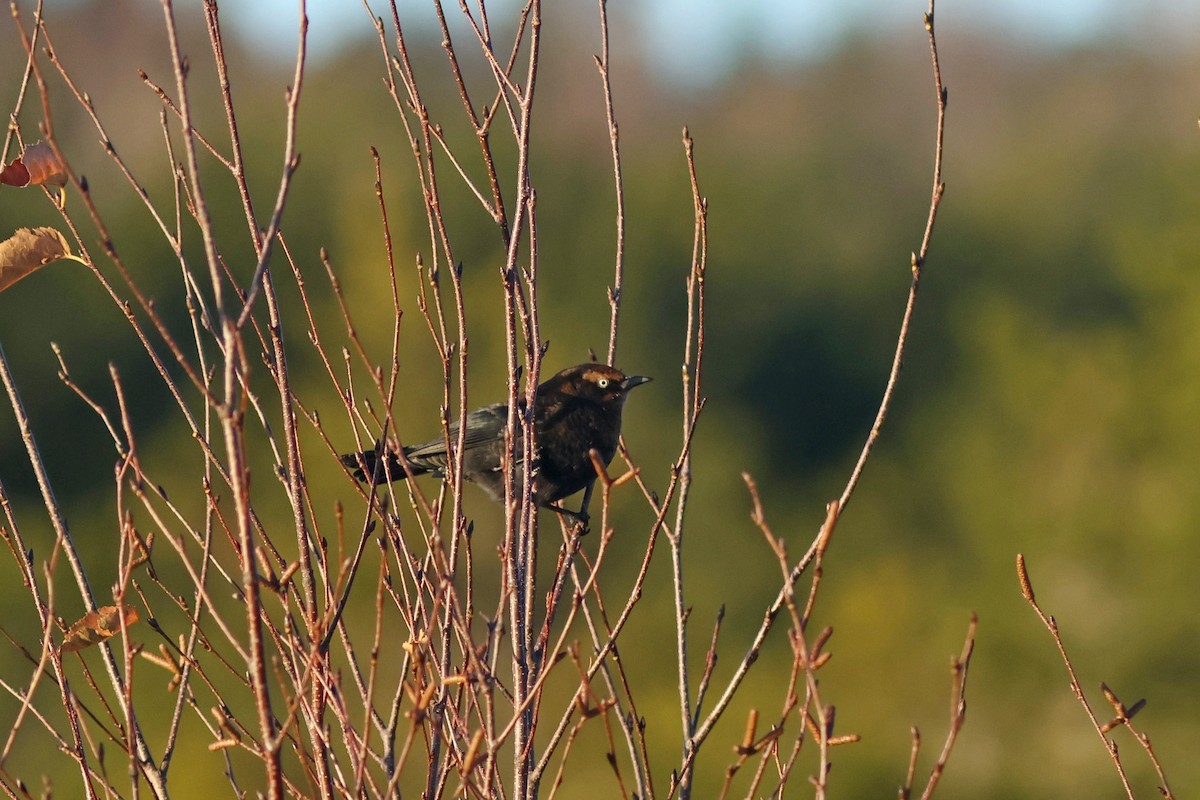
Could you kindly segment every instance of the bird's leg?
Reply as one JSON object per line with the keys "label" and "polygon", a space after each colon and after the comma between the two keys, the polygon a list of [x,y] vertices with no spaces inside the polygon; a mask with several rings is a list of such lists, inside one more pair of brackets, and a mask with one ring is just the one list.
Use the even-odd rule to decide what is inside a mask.
{"label": "bird's leg", "polygon": [[554,504],[546,504],[545,507],[562,515],[574,518],[582,527],[579,535],[583,535],[589,532],[588,524],[590,517],[587,511],[594,488],[595,482],[594,480],[586,485],[580,509],[578,513]]}
{"label": "bird's leg", "polygon": [[587,511],[593,492],[595,484],[595,479],[588,482],[584,490],[584,495],[582,499],[580,510],[576,516],[580,518],[585,523],[590,519]]}

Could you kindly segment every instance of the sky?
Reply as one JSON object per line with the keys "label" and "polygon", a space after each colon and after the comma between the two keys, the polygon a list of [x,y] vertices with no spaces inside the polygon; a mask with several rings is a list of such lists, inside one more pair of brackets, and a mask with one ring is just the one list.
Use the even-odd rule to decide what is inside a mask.
{"label": "sky", "polygon": [[[850,33],[899,30],[919,22],[926,0],[609,0],[609,15],[633,13],[641,45],[670,74],[696,79],[696,63],[708,65],[699,80],[716,80],[747,48],[766,56],[794,60],[820,58]],[[1200,32],[1200,3],[1165,0],[942,0],[937,7],[940,30],[967,27],[1045,47],[1070,46],[1097,40],[1131,37],[1160,46],[1196,48]],[[284,56],[294,53],[299,0],[236,0],[221,4],[222,15],[267,48]],[[334,50],[350,36],[370,34],[371,28],[363,0],[308,0],[309,46],[316,57]],[[400,8],[430,18],[427,1],[401,0]],[[515,0],[493,0],[487,4],[494,15],[515,6]],[[366,0],[375,14],[389,15],[387,0]],[[453,0],[444,4],[449,15],[459,13]],[[597,5],[585,0],[584,7]],[[480,0],[469,0],[473,8]]]}

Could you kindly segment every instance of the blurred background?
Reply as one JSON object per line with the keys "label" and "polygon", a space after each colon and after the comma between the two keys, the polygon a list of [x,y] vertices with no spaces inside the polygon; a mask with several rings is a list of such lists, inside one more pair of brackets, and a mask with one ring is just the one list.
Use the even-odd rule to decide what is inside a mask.
{"label": "blurred background", "polygon": [[[1020,595],[1013,558],[1024,552],[1042,606],[1055,616],[1099,717],[1110,716],[1097,687],[1103,680],[1127,703],[1149,700],[1139,716],[1180,798],[1200,788],[1200,474],[1200,231],[1198,97],[1200,5],[1165,2],[961,2],[938,5],[938,34],[948,98],[945,193],[894,410],[828,555],[816,622],[834,626],[833,659],[821,672],[823,700],[837,706],[838,733],[861,733],[863,742],[836,750],[830,788],[837,797],[890,796],[904,778],[913,724],[925,734],[924,773],[947,730],[951,654],[959,651],[972,610],[980,619],[966,725],[941,787],[945,798],[1121,797],[1120,782],[1069,686],[1054,644]],[[777,587],[772,557],[750,521],[743,469],[757,478],[773,530],[799,555],[848,477],[882,393],[930,194],[935,108],[921,2],[812,3],[646,0],[611,4],[613,80],[627,190],[627,282],[618,365],[659,378],[629,403],[625,439],[651,485],[663,491],[679,441],[680,369],[693,222],[680,130],[689,127],[709,212],[708,335],[687,564],[697,664],[719,605],[728,606],[720,674],[728,676]],[[412,441],[437,431],[440,371],[416,307],[415,257],[431,249],[409,149],[387,87],[370,16],[357,1],[310,2],[312,45],[300,121],[301,163],[283,227],[334,346],[341,331],[317,252],[327,247],[364,341],[386,362],[393,320],[369,147],[379,149],[401,276],[401,432]],[[0,331],[57,492],[100,577],[111,581],[114,449],[101,424],[59,380],[49,342],[58,342],[78,383],[111,407],[110,361],[130,387],[143,461],[191,493],[196,467],[172,455],[189,439],[140,345],[91,275],[68,263],[47,269],[0,296]],[[547,3],[534,135],[542,321],[549,371],[605,350],[615,236],[611,164],[600,82],[592,58],[600,46],[594,3]],[[170,171],[154,96],[136,72],[172,84],[158,4],[126,0],[46,2],[55,51],[93,99],[113,141],[157,202],[170,209]],[[282,160],[283,100],[295,47],[295,3],[258,1],[222,4],[239,122],[264,216]],[[56,76],[50,77],[55,127],[75,169],[85,174],[126,264],[188,337],[175,259]],[[498,233],[460,182],[443,166],[447,214],[467,288],[473,405],[504,394]],[[477,154],[426,7],[403,9],[427,101],[462,154]],[[0,411],[0,475],[42,556],[53,540],[11,411]],[[299,323],[288,332],[298,393],[351,448],[356,432],[335,419],[339,405]],[[180,3],[201,129],[225,139],[201,14]],[[710,745],[703,781],[718,781],[751,704],[772,713],[782,698],[767,684],[745,696]],[[678,717],[671,685],[640,698],[663,770],[674,764]],[[33,190],[0,190],[2,232],[58,220]],[[327,508],[353,491],[315,437],[307,442],[310,483]],[[0,22],[0,99],[13,108],[24,61],[9,17]],[[624,647],[671,674],[669,638],[643,615]],[[645,509],[629,495],[623,532],[635,537],[611,591],[618,592],[644,548]],[[245,227],[231,187],[216,185],[210,198],[223,232],[244,243]],[[1116,732],[1139,796],[1155,796],[1153,773],[1133,739]],[[490,6],[500,42],[512,31],[513,4]],[[650,603],[670,597],[665,559],[651,576]],[[28,603],[12,565],[1,565],[14,604]],[[480,69],[465,28],[454,21],[468,69]],[[21,127],[34,137],[39,104],[26,102]],[[788,661],[779,636],[762,669]],[[480,519],[499,513],[477,497],[469,509]],[[585,782],[562,788],[569,797],[592,797]],[[497,153],[511,175],[510,147]]]}

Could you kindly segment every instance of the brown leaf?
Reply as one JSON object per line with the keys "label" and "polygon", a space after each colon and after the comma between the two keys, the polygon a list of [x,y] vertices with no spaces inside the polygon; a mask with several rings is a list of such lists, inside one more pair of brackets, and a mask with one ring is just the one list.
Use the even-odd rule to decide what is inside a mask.
{"label": "brown leaf", "polygon": [[34,229],[22,228],[17,230],[12,237],[0,243],[0,291],[3,291],[14,283],[52,261],[71,257],[69,245],[64,236],[54,228],[40,227]]}
{"label": "brown leaf", "polygon": [[50,146],[42,141],[24,148],[20,156],[0,171],[0,183],[20,187],[32,185],[44,185],[61,188],[67,183],[67,175],[64,166]]}
{"label": "brown leaf", "polygon": [[87,614],[70,627],[60,648],[61,652],[74,652],[108,639],[121,631],[121,618],[124,617],[125,625],[129,626],[138,621],[139,615],[136,607],[129,605],[103,607]]}
{"label": "brown leaf", "polygon": [[4,167],[0,172],[0,184],[22,187],[27,186],[30,181],[30,175],[28,170],[22,162],[20,156],[12,162]]}

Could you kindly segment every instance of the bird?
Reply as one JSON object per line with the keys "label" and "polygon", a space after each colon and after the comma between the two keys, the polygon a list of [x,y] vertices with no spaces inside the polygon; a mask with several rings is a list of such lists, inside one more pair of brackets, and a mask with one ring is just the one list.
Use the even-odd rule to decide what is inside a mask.
{"label": "bird", "polygon": [[[590,453],[594,449],[606,467],[616,454],[621,430],[623,408],[630,390],[653,379],[643,375],[628,376],[615,367],[598,363],[583,363],[563,370],[539,385],[536,392],[534,418],[537,446],[533,468],[533,499],[538,505],[587,523],[587,508],[597,475]],[[497,403],[470,412],[465,419],[466,428],[462,457],[463,478],[482,487],[492,499],[503,502],[505,494],[505,477],[502,462],[509,409],[507,403]],[[424,443],[406,447],[399,452],[381,442],[375,449],[342,455],[341,461],[359,481],[369,481],[375,485],[429,473],[443,478],[450,456],[445,435]],[[581,491],[585,492],[578,513],[563,508],[557,503]],[[517,426],[513,452],[518,461],[511,473],[516,477],[521,456],[521,427]],[[449,423],[449,442],[458,442],[459,420]]]}

